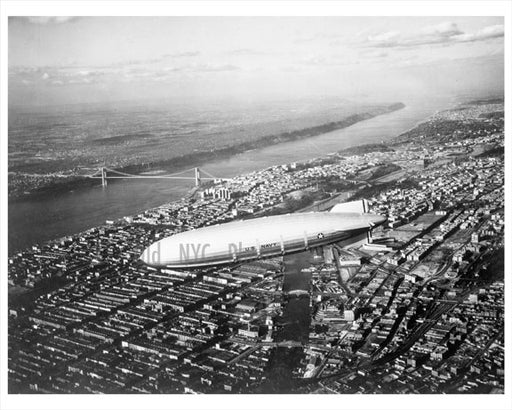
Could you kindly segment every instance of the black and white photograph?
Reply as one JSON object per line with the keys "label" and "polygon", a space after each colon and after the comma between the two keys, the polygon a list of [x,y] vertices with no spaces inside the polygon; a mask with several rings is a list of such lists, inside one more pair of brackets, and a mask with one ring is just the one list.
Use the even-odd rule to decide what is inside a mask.
{"label": "black and white photograph", "polygon": [[218,9],[200,2],[174,3],[111,2],[104,10],[95,2],[14,2],[2,3],[2,160],[2,289],[1,408],[283,408],[400,408],[432,408],[435,399],[437,408],[503,408],[510,397],[510,358],[505,345],[510,319],[505,254],[505,149],[505,98],[510,89],[510,2],[452,2],[443,12],[439,2],[417,2],[421,15],[407,2],[389,2],[391,14],[375,2],[290,3],[270,4],[219,2]]}

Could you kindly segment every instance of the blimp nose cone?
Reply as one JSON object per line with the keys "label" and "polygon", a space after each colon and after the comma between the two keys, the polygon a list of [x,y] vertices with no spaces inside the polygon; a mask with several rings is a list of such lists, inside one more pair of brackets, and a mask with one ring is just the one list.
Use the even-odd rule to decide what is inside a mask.
{"label": "blimp nose cone", "polygon": [[157,242],[151,245],[145,249],[138,259],[144,263],[150,265],[158,265],[161,261],[159,260],[161,255],[160,254],[159,249],[160,251],[160,244]]}
{"label": "blimp nose cone", "polygon": [[150,252],[150,250],[151,246],[149,247],[147,247],[140,256],[139,259],[141,261],[145,264],[148,264],[149,262],[150,256],[149,258]]}

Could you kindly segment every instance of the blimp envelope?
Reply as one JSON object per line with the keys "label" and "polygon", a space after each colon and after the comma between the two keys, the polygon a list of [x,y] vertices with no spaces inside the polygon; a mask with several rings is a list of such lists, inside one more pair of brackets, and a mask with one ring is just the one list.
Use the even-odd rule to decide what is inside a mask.
{"label": "blimp envelope", "polygon": [[353,238],[358,238],[386,220],[383,216],[361,212],[366,208],[363,200],[356,203],[348,203],[343,207],[336,207],[330,212],[316,212],[279,215],[231,222],[188,231],[167,237],[150,245],[141,256],[141,260],[148,265],[181,268],[217,265],[287,254]]}

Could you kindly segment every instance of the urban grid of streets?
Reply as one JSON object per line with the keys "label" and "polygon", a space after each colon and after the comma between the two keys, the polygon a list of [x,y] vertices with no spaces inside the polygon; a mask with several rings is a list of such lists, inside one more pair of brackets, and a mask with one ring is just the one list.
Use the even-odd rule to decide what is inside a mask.
{"label": "urban grid of streets", "polygon": [[[504,205],[503,102],[481,101],[451,111],[441,112],[388,144],[359,148],[302,163],[282,165],[204,186],[187,198],[117,221],[11,255],[9,259],[9,392],[122,393],[312,392],[317,393],[502,393],[504,384],[503,287]],[[295,211],[317,200],[308,210],[323,210],[347,198],[368,198],[373,212],[388,215],[388,224],[374,232],[373,242],[358,249],[345,250],[335,244],[310,257],[294,255],[221,268],[180,271],[147,267],[137,260],[145,247],[159,238],[196,227],[265,214]],[[310,312],[305,328],[298,327],[300,308]],[[305,287],[289,281],[300,276]]]}

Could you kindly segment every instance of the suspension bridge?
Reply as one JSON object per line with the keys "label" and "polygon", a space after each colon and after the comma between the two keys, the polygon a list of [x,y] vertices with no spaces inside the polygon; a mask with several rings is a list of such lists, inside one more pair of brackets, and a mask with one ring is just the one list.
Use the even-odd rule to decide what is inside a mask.
{"label": "suspension bridge", "polygon": [[[191,180],[195,180],[195,186],[197,187],[201,185],[201,181],[206,180],[217,180],[221,179],[212,175],[206,171],[196,167],[175,173],[162,175],[158,174],[151,174],[147,175],[141,174],[137,175],[124,172],[108,168],[109,167],[100,167],[97,171],[89,175],[85,175],[86,177],[94,179],[101,179],[101,183],[103,187],[107,187],[107,181],[115,179],[170,179]],[[185,174],[193,172],[193,176],[188,176]],[[202,174],[206,175],[205,178]],[[224,177],[222,180],[226,180]]]}

